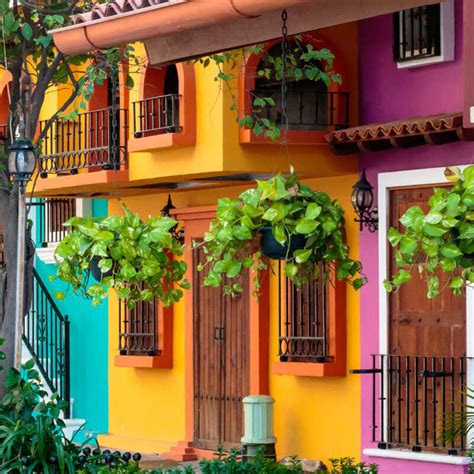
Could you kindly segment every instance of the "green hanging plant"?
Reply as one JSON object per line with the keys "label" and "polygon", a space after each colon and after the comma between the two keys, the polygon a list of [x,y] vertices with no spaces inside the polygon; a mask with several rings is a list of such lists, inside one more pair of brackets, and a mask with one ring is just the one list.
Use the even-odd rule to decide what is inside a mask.
{"label": "green hanging plant", "polygon": [[[391,280],[384,280],[384,286],[389,293],[412,279],[412,274],[417,271],[426,278],[428,299],[434,298],[444,289],[449,287],[455,295],[461,295],[463,289],[474,282],[474,166],[470,165],[462,171],[456,167],[447,168],[444,173],[448,181],[455,184],[451,187],[435,188],[429,203],[430,210],[426,213],[418,206],[410,207],[400,219],[401,224],[406,228],[404,233],[390,227],[388,234],[388,239],[391,245],[397,248],[395,259],[396,263],[400,268]],[[440,271],[444,278],[439,277]]]}
{"label": "green hanging plant", "polygon": [[[223,283],[225,294],[231,294],[242,291],[241,285],[235,281],[246,267],[255,270],[254,282],[257,292],[260,287],[259,277],[260,271],[268,268],[269,260],[258,247],[262,238],[267,239],[269,232],[282,252],[280,258],[285,262],[284,273],[299,287],[311,278],[325,278],[329,270],[336,270],[337,279],[346,281],[358,289],[367,281],[358,274],[363,267],[359,261],[349,258],[349,248],[344,241],[344,210],[338,202],[333,200],[324,192],[316,191],[301,183],[292,168],[289,176],[277,175],[268,181],[257,181],[257,188],[244,191],[237,199],[221,198],[218,202],[216,217],[211,223],[202,243],[194,242],[195,247],[203,246],[204,251],[207,255],[206,264],[197,267],[201,271],[208,265],[209,270],[204,280],[204,286],[218,287]],[[322,262],[325,274],[320,274]]]}
{"label": "green hanging plant", "polygon": [[[55,258],[57,265],[57,278],[67,283],[72,292],[92,299],[93,305],[97,305],[107,297],[109,289],[113,288],[117,293],[118,298],[127,302],[128,307],[132,308],[140,301],[150,301],[156,297],[166,307],[180,300],[183,295],[182,289],[187,289],[191,286],[184,278],[187,267],[185,261],[174,259],[183,255],[183,245],[177,240],[172,231],[178,224],[173,218],[165,216],[152,217],[145,221],[121,203],[125,215],[96,218],[90,216],[70,218],[64,225],[69,228],[69,232],[59,244],[55,252]],[[94,264],[98,267],[98,282],[90,284]],[[64,299],[66,294],[59,292],[54,295],[59,299]]]}

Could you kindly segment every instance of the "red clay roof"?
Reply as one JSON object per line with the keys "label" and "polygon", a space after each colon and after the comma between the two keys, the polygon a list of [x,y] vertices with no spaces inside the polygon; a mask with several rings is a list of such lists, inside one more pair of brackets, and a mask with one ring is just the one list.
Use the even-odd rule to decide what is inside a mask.
{"label": "red clay roof", "polygon": [[114,0],[107,3],[95,4],[90,11],[73,16],[73,23],[78,24],[98,20],[104,18],[131,12],[138,10],[163,4],[163,6],[172,5],[176,3],[182,3],[175,0]]}
{"label": "red clay roof", "polygon": [[371,124],[332,132],[324,136],[334,154],[348,154],[362,152],[378,151],[391,148],[408,148],[425,144],[437,145],[460,140],[469,140],[474,138],[462,127],[463,117],[462,112],[453,114],[442,114],[434,116],[422,117],[385,123]]}

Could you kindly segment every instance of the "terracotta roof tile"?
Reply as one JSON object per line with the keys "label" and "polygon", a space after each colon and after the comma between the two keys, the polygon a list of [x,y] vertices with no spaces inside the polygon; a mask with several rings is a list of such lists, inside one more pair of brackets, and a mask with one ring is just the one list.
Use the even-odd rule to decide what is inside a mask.
{"label": "terracotta roof tile", "polygon": [[433,144],[441,144],[463,139],[468,139],[466,131],[462,127],[463,119],[462,112],[453,114],[442,114],[434,116],[421,117],[385,123],[373,124],[335,131],[328,134],[324,137],[335,154],[348,154],[363,151],[377,151],[389,148],[398,147],[406,148],[421,145],[426,143]]}
{"label": "terracotta roof tile", "polygon": [[95,5],[87,12],[76,15],[73,18],[73,24],[79,24],[99,20],[103,18],[109,17],[126,13],[145,8],[163,4],[171,4],[176,3],[172,0],[115,0],[108,2]]}

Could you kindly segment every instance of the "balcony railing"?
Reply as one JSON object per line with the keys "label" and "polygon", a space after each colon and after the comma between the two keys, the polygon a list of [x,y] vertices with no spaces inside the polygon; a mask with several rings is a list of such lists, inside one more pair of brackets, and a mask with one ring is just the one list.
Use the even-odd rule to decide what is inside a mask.
{"label": "balcony railing", "polygon": [[[64,121],[59,118],[54,120],[43,141],[41,154],[39,158],[40,164],[40,177],[45,177],[49,174],[75,174],[80,169],[86,168],[93,169],[117,169],[126,164],[127,158],[127,110],[108,108],[78,114],[77,119]],[[47,121],[40,121],[40,132],[44,131]]]}
{"label": "balcony railing", "polygon": [[329,356],[328,345],[329,340],[328,333],[328,303],[326,283],[322,279],[312,280],[298,289],[288,278],[283,277],[283,266],[280,261],[278,270],[279,280],[279,357],[282,362],[291,361],[308,361],[323,362],[327,361]]}
{"label": "balcony railing", "polygon": [[465,357],[440,357],[389,355],[372,355],[372,368],[350,371],[353,373],[370,374],[372,379],[372,441],[377,443],[380,449],[403,448],[415,451],[437,451],[454,455],[466,449],[466,435],[462,432],[458,438],[448,436],[457,420],[463,419],[466,399],[467,369],[472,360]]}
{"label": "balcony railing", "polygon": [[147,136],[163,133],[171,133],[181,131],[179,113],[179,104],[180,96],[177,94],[170,94],[149,98],[139,101],[133,102],[133,132],[135,138],[141,138]]}
{"label": "balcony railing", "polygon": [[59,243],[66,235],[68,229],[62,225],[69,219],[76,215],[76,199],[58,198],[51,199],[41,199],[31,204],[38,208],[37,221],[38,232],[37,237],[37,246],[46,247],[51,243]]}
{"label": "balcony railing", "polygon": [[[337,129],[347,128],[349,125],[349,92],[317,92],[305,90],[299,91],[288,91],[287,96],[287,103],[288,125],[290,129],[299,130],[325,130],[330,127]],[[281,92],[273,90],[260,89],[252,91],[251,96],[252,105],[255,98],[272,98],[277,106],[266,106],[263,111],[255,112],[259,117],[271,120],[282,126],[284,125],[281,113]]]}
{"label": "balcony railing", "polygon": [[119,302],[119,350],[121,355],[159,355],[160,351],[159,342],[159,322],[158,318],[159,314],[158,308],[159,304],[156,299],[149,302],[138,302],[134,309],[129,309],[125,303]]}

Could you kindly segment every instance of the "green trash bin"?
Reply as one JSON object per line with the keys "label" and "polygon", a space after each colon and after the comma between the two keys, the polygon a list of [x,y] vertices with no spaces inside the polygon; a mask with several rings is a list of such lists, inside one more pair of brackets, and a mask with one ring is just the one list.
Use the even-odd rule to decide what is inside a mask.
{"label": "green trash bin", "polygon": [[273,409],[274,400],[271,396],[263,395],[252,395],[243,398],[244,414],[244,435],[241,439],[242,447],[242,457],[244,462],[257,455],[260,450],[266,458],[276,460],[275,446],[276,440],[274,436]]}

